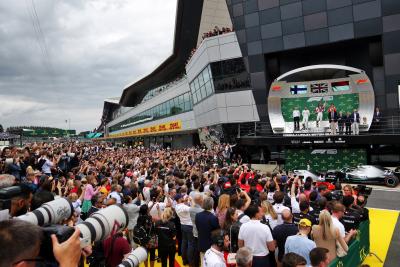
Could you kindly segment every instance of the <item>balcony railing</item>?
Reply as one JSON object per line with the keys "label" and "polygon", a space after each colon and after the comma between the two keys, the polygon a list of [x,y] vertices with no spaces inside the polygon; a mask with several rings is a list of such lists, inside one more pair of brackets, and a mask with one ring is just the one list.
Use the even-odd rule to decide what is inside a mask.
{"label": "balcony railing", "polygon": [[[331,135],[329,127],[314,128],[310,127],[310,129],[306,130],[297,131],[290,133],[274,133],[269,122],[249,122],[247,123],[242,123],[238,125],[238,137],[268,137],[291,136],[325,136]],[[381,117],[378,122],[374,120],[368,131],[362,130],[368,127],[360,122],[360,126],[359,124],[360,131],[359,135],[389,135],[400,134],[400,116],[388,116],[384,117]],[[343,133],[339,133],[338,128],[336,136],[345,135],[344,130]]]}

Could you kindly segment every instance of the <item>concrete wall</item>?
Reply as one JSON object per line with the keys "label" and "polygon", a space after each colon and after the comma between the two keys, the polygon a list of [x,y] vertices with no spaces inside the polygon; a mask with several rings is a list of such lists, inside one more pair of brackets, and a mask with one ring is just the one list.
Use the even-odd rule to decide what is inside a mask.
{"label": "concrete wall", "polygon": [[213,29],[217,25],[220,29],[223,27],[228,27],[232,29],[232,22],[228,10],[225,0],[204,0],[201,19],[197,44],[199,45],[201,42],[203,33],[207,32]]}

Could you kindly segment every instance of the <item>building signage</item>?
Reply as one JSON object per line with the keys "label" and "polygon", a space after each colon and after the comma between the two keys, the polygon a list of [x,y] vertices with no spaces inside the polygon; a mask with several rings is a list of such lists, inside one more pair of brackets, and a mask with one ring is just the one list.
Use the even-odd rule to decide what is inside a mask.
{"label": "building signage", "polygon": [[153,125],[146,127],[134,129],[118,133],[113,134],[109,134],[109,137],[114,138],[127,137],[140,136],[153,134],[164,133],[172,132],[181,130],[182,128],[182,124],[181,120],[176,120],[178,121],[173,121],[160,124]]}

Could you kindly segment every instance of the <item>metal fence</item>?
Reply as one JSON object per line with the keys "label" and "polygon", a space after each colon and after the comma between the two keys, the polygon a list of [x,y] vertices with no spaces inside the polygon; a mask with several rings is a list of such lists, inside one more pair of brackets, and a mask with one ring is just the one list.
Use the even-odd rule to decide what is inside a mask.
{"label": "metal fence", "polygon": [[[291,136],[320,136],[331,135],[329,127],[323,128],[319,131],[307,130],[299,131],[291,133],[276,133],[274,134],[271,126],[269,122],[249,122],[245,123],[240,123],[238,126],[238,137],[264,137]],[[400,134],[400,116],[387,116],[385,117],[381,117],[378,121],[374,120],[371,125],[369,131],[364,131],[362,123],[360,125],[360,135],[389,135]],[[343,131],[340,135],[338,131],[337,134],[338,136],[346,134]]]}

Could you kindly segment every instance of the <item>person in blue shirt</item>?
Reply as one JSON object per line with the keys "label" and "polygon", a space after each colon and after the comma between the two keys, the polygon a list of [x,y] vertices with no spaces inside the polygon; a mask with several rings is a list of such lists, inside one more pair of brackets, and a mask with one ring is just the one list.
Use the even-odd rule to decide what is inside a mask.
{"label": "person in blue shirt", "polygon": [[316,247],[316,246],[315,242],[309,239],[308,236],[310,233],[312,224],[310,220],[306,219],[301,219],[298,226],[299,230],[298,234],[291,236],[288,237],[285,244],[285,254],[290,253],[290,252],[295,253],[305,258],[307,262],[307,266],[311,264],[309,255],[311,250]]}

